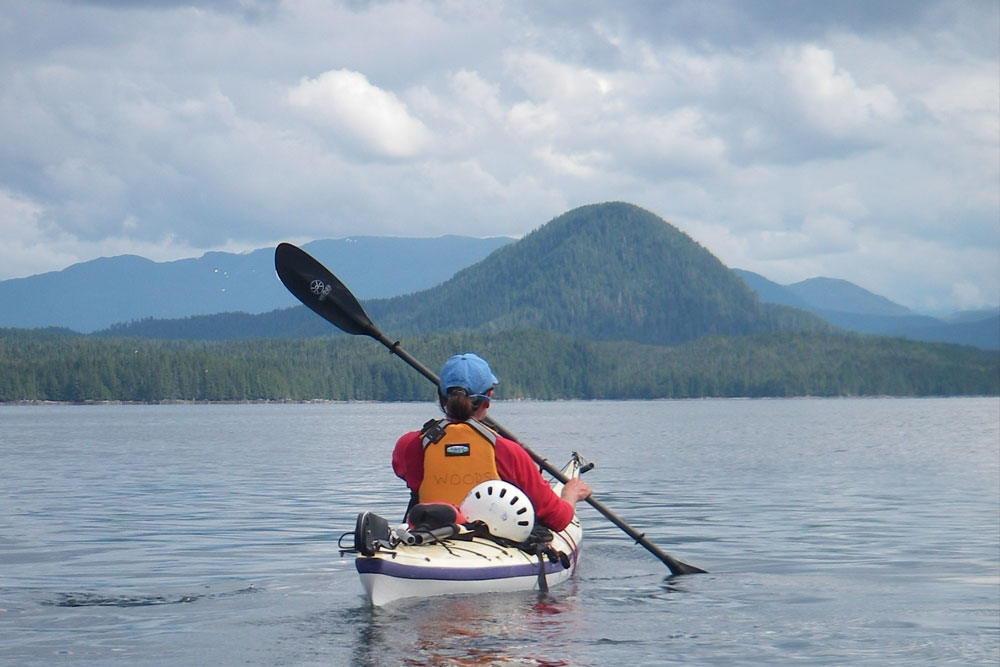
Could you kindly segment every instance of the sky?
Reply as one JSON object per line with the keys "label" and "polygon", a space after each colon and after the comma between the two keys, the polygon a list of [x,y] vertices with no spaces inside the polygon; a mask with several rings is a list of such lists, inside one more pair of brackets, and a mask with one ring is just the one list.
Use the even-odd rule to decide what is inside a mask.
{"label": "sky", "polygon": [[163,262],[216,250],[241,252],[278,243],[356,236],[522,236],[575,206],[624,200],[650,210],[685,232],[727,264],[786,284],[817,276],[845,279],[919,312],[940,313],[1000,305],[1000,3],[995,0],[901,0],[814,2],[803,0],[494,1],[168,0],[5,0],[0,6],[0,280],[39,274],[98,257],[132,253]]}

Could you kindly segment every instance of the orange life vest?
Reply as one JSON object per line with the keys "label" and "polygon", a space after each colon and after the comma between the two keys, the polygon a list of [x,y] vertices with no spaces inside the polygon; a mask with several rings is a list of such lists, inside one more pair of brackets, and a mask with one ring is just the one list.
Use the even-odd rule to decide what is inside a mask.
{"label": "orange life vest", "polygon": [[500,479],[497,469],[494,450],[496,434],[478,421],[455,422],[441,420],[427,424],[421,434],[424,451],[423,460],[423,478],[418,493],[419,503],[442,502],[459,506],[473,486],[483,481]]}

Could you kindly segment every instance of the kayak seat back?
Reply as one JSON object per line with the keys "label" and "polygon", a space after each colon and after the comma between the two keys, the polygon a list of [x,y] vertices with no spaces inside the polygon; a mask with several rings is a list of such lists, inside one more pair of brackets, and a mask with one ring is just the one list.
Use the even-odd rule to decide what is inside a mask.
{"label": "kayak seat back", "polygon": [[354,536],[354,549],[365,556],[373,556],[381,546],[392,548],[391,530],[388,520],[371,512],[364,512],[358,515]]}

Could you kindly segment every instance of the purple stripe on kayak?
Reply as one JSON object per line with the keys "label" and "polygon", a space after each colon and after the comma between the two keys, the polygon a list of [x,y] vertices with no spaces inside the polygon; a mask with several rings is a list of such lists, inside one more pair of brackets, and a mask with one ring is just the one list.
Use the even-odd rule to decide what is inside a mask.
{"label": "purple stripe on kayak", "polygon": [[[405,565],[391,560],[372,557],[358,557],[355,562],[358,573],[380,574],[399,578],[462,581],[488,580],[529,576],[537,576],[538,570],[537,562],[516,565],[467,568],[443,567]],[[546,559],[545,564],[546,575],[564,570],[560,562],[552,563]],[[571,560],[575,561],[575,554]]]}

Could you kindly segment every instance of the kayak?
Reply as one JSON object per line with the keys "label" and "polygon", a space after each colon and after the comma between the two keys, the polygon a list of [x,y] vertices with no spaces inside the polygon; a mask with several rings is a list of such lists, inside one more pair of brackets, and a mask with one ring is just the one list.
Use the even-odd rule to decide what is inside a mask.
{"label": "kayak", "polygon": [[[392,529],[384,518],[363,512],[358,518],[354,548],[341,548],[342,553],[357,553],[355,564],[366,596],[374,606],[382,606],[399,599],[445,595],[536,590],[544,591],[567,580],[576,572],[583,527],[576,515],[562,532],[543,530],[545,542],[514,543],[462,527],[453,526],[431,531],[415,531],[403,525]],[[567,479],[578,477],[581,471],[581,458],[576,452],[561,472]],[[553,479],[550,484],[556,494],[561,493],[562,483]]]}

